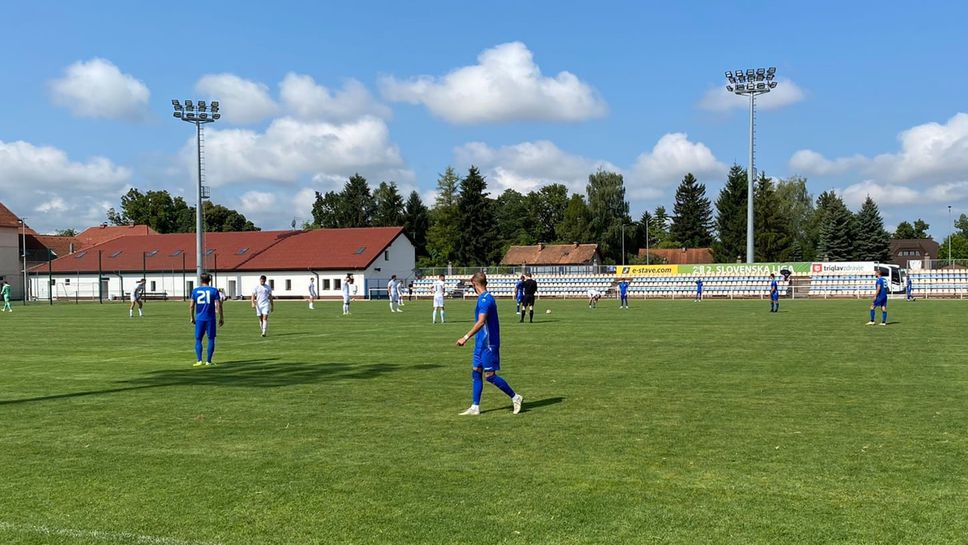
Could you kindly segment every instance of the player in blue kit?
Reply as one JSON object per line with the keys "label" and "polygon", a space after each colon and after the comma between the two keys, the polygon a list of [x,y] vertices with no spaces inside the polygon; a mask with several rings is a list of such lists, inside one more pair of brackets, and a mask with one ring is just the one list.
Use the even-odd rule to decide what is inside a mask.
{"label": "player in blue kit", "polygon": [[525,279],[524,275],[521,275],[518,281],[515,285],[515,299],[517,304],[516,309],[516,314],[519,314],[521,311],[521,305],[523,301],[524,295],[524,283]]}
{"label": "player in blue kit", "polygon": [[514,414],[519,414],[524,399],[512,389],[505,380],[496,374],[500,367],[500,340],[499,321],[495,299],[487,290],[487,280],[484,272],[475,272],[470,281],[479,295],[475,311],[476,322],[469,332],[456,341],[457,346],[464,346],[471,336],[475,336],[475,347],[472,363],[472,405],[460,415],[480,415],[480,401],[483,389],[483,379],[491,383],[511,398]]}
{"label": "player in blue kit", "polygon": [[618,284],[620,300],[620,309],[628,309],[628,290],[630,283],[628,279],[622,279]]}
{"label": "player in blue kit", "polygon": [[771,312],[778,312],[779,308],[779,297],[778,284],[774,273],[770,273],[770,292],[771,308]]}
{"label": "player in blue kit", "polygon": [[696,297],[695,302],[701,302],[703,298],[703,282],[701,278],[696,280]]}
{"label": "player in blue kit", "polygon": [[912,279],[909,273],[906,277],[905,294],[906,292],[906,301],[914,301],[913,292],[913,288]]}
{"label": "player in blue kit", "polygon": [[[224,323],[224,316],[219,291],[215,288],[210,286],[211,277],[208,273],[204,273],[199,277],[202,285],[192,290],[190,307],[191,321],[195,326],[195,349],[197,361],[192,367],[213,366],[212,358],[215,350],[215,340],[217,332],[217,327],[221,327]],[[207,358],[205,362],[202,361],[202,338],[208,335]],[[219,316],[216,323],[216,315]]]}
{"label": "player in blue kit", "polygon": [[880,269],[876,269],[875,295],[870,310],[870,320],[867,325],[875,325],[875,310],[880,305],[882,313],[882,321],[880,325],[886,326],[888,317],[887,308],[887,284]]}

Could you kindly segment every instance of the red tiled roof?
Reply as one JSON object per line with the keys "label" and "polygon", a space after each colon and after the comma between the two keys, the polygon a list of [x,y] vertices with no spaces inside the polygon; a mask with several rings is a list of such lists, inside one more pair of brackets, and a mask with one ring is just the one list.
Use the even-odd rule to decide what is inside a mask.
{"label": "red tiled roof", "polygon": [[100,225],[102,226],[91,227],[78,234],[77,238],[81,245],[88,247],[103,243],[116,238],[124,236],[147,235],[157,235],[158,233],[147,225],[113,226]]}
{"label": "red tiled roof", "polygon": [[570,244],[548,245],[541,244],[529,246],[511,246],[501,262],[502,265],[579,265],[592,263],[597,253],[597,244]]}
{"label": "red tiled roof", "polygon": [[[709,264],[714,263],[712,248],[696,248],[660,249],[650,248],[647,253],[655,256],[659,256],[665,259],[668,264]],[[646,249],[639,249],[639,258],[645,258],[646,253]]]}
{"label": "red tiled roof", "polygon": [[12,227],[16,228],[20,228],[20,218],[17,216],[4,205],[0,202],[0,228],[8,228]]}
{"label": "red tiled roof", "polygon": [[28,232],[26,236],[26,244],[28,249],[33,250],[43,250],[48,249],[52,250],[57,257],[64,256],[70,254],[72,245],[76,251],[78,248],[78,243],[75,237],[48,235],[40,235],[34,234],[32,235]]}
{"label": "red tiled roof", "polygon": [[[365,269],[403,232],[401,227],[387,228],[329,229],[298,231],[211,232],[205,235],[206,257],[205,268],[222,271]],[[141,236],[123,236],[54,260],[51,264],[53,272],[98,272],[98,251],[101,256],[101,270],[106,272],[117,271],[131,272],[173,270],[195,270],[195,237],[193,233]],[[47,270],[46,263],[30,270],[42,272]]]}

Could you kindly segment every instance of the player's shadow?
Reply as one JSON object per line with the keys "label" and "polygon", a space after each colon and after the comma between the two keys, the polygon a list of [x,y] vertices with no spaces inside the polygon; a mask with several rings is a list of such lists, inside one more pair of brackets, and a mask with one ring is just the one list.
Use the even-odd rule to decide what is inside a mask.
{"label": "player's shadow", "polygon": [[[565,397],[553,397],[540,399],[532,401],[526,398],[522,407],[521,413],[528,412],[535,409],[539,409],[544,407],[561,403],[565,400]],[[483,410],[480,413],[485,413],[497,411],[507,411],[512,407],[509,405],[504,407],[500,407]]]}
{"label": "player's shadow", "polygon": [[155,388],[190,386],[215,386],[261,388],[274,388],[331,381],[373,379],[392,373],[404,371],[419,371],[440,368],[440,364],[427,363],[414,365],[391,363],[355,364],[336,362],[275,362],[278,358],[238,360],[224,362],[215,367],[168,369],[149,372],[143,376],[117,382],[117,387],[0,401],[0,405],[4,405],[91,396]]}

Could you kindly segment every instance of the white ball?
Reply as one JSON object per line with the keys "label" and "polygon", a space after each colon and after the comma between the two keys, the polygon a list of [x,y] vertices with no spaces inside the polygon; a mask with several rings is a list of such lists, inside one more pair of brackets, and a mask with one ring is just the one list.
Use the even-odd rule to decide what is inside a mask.
{"label": "white ball", "polygon": [[546,312],[546,314],[550,314],[552,311],[551,309],[547,309]]}

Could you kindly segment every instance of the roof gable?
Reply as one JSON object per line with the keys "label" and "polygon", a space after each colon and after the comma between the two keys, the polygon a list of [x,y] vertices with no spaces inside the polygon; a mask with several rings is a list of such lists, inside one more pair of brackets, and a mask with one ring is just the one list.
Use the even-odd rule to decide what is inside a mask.
{"label": "roof gable", "polygon": [[598,255],[596,244],[566,244],[550,245],[541,244],[528,246],[511,246],[500,263],[504,265],[579,265],[592,263]]}

